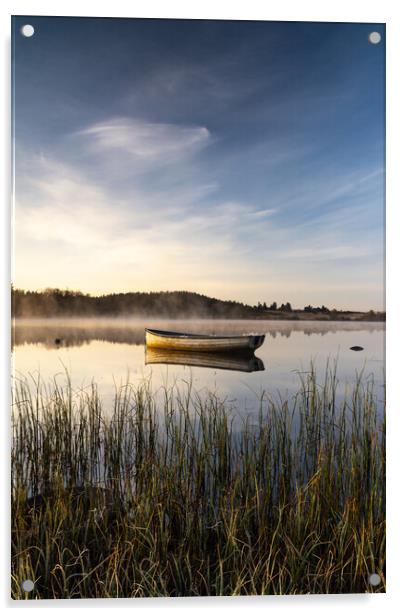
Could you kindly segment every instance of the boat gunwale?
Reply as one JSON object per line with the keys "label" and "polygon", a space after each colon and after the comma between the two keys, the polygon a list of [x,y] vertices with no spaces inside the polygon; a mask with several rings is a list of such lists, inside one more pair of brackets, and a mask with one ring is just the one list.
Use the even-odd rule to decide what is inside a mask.
{"label": "boat gunwale", "polygon": [[254,338],[261,338],[265,339],[265,334],[249,334],[234,336],[222,336],[203,334],[190,334],[178,332],[145,328],[145,332],[158,336],[169,338],[189,339],[202,340],[241,340],[243,341],[247,339]]}

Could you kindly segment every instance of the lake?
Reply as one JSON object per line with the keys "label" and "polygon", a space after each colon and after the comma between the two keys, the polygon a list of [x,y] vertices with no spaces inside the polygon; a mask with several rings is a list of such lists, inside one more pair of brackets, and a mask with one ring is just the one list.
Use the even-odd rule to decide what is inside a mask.
{"label": "lake", "polygon": [[[313,361],[320,382],[324,375],[328,360],[331,367],[336,360],[340,395],[355,381],[356,373],[363,373],[363,379],[373,379],[375,392],[381,402],[384,395],[384,355],[385,323],[374,322],[270,321],[256,320],[218,321],[205,320],[169,321],[89,318],[85,319],[18,319],[13,327],[12,344],[14,373],[16,377],[31,375],[35,380],[39,375],[45,383],[56,376],[61,384],[65,379],[65,369],[69,373],[74,389],[86,389],[95,381],[106,406],[112,402],[116,386],[129,382],[135,385],[150,377],[155,392],[162,386],[186,387],[190,380],[197,391],[214,390],[242,413],[253,413],[258,407],[262,392],[283,399],[289,397],[300,387],[300,373],[309,370]],[[169,330],[215,334],[266,334],[266,339],[252,361],[233,358],[186,356],[167,357],[157,352],[147,353],[144,344],[144,327],[152,327]],[[364,349],[358,353],[349,349],[353,346],[360,346]]]}

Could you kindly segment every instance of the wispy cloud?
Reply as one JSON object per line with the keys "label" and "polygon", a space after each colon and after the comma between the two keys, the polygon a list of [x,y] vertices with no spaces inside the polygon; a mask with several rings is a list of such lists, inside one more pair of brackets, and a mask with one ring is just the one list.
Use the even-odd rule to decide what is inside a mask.
{"label": "wispy cloud", "polygon": [[156,165],[178,160],[194,154],[199,150],[207,145],[211,137],[209,130],[205,127],[180,126],[162,123],[152,123],[126,118],[113,118],[104,122],[97,123],[75,133],[74,137],[85,137],[86,148],[97,156],[107,153],[109,155],[118,154],[129,157],[135,161],[144,161],[148,164]]}

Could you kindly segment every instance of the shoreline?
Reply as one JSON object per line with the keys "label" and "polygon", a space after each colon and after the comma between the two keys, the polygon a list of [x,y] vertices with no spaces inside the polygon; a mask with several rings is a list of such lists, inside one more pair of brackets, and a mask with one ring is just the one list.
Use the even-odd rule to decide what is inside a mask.
{"label": "shoreline", "polygon": [[114,314],[110,315],[106,314],[71,314],[67,315],[63,314],[43,315],[12,315],[11,318],[12,325],[19,322],[28,321],[39,321],[60,320],[67,321],[87,319],[92,320],[145,320],[170,321],[263,321],[293,321],[314,322],[314,321],[331,323],[332,322],[353,322],[362,323],[369,322],[386,323],[386,313],[377,313],[373,315],[369,313],[355,312],[340,313],[328,315],[324,313],[318,314],[305,313],[304,311],[292,311],[293,313],[276,315],[271,313],[267,314],[229,317],[210,315],[179,315],[177,316],[144,314]]}

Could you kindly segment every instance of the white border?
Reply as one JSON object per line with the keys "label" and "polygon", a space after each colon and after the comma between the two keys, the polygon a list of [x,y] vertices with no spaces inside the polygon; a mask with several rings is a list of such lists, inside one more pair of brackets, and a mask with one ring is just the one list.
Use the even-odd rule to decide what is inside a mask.
{"label": "white border", "polygon": [[75,0],[66,1],[60,0],[56,4],[50,0],[16,0],[12,2],[4,2],[5,6],[10,5],[12,14],[33,15],[87,16],[182,18],[213,19],[256,19],[296,21],[385,22],[390,15],[395,15],[395,8],[392,1],[384,0],[380,3],[373,0],[367,0],[363,3],[346,0],[339,0],[330,6],[317,0],[285,0],[281,3],[270,4],[261,0],[250,0],[246,3],[234,2],[227,0],[205,0],[196,5],[183,0],[171,0],[167,2],[152,0],[145,2],[116,0],[112,3],[104,0],[100,0],[95,4],[89,1]]}
{"label": "white border", "polygon": [[[2,105],[3,136],[2,165],[3,207],[1,211],[1,244],[2,248],[1,269],[2,282],[1,305],[2,351],[1,355],[0,390],[3,394],[2,423],[0,431],[2,460],[1,468],[2,528],[2,539],[5,543],[1,552],[0,567],[0,595],[5,609],[73,609],[77,613],[106,609],[124,608],[142,612],[188,610],[197,612],[229,610],[235,614],[248,608],[259,614],[274,609],[286,614],[334,613],[344,610],[379,616],[377,612],[395,610],[399,602],[398,590],[402,580],[401,551],[401,488],[400,481],[402,421],[401,397],[398,385],[401,379],[398,353],[401,339],[402,305],[400,262],[402,233],[401,156],[399,152],[402,142],[400,114],[402,110],[401,83],[402,33],[399,4],[396,0],[367,1],[339,0],[330,3],[319,0],[285,0],[273,3],[255,0],[235,4],[233,0],[205,0],[196,6],[192,3],[174,0],[139,2],[117,0],[92,2],[88,0],[52,1],[4,0],[0,8],[1,17],[3,59],[1,63]],[[388,500],[387,515],[388,530],[387,553],[387,595],[369,595],[273,597],[210,599],[81,600],[77,601],[9,602],[9,514],[4,517],[4,512],[9,512],[9,423],[8,419],[9,363],[9,315],[10,249],[9,226],[10,159],[9,146],[10,122],[9,86],[10,64],[10,14],[43,15],[238,19],[260,19],[298,21],[378,22],[387,24],[387,373],[388,395],[387,496]]]}

